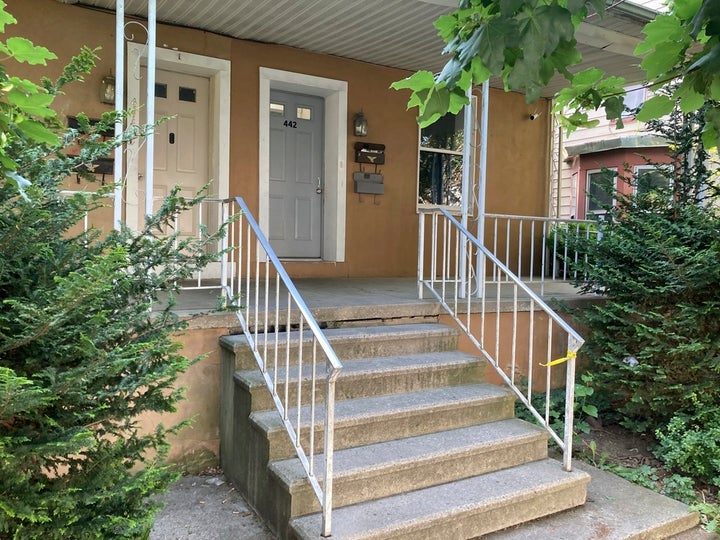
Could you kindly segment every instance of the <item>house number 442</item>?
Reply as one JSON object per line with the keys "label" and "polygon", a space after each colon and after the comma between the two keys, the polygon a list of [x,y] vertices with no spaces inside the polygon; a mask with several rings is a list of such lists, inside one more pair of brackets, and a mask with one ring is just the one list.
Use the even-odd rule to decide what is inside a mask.
{"label": "house number 442", "polygon": [[284,120],[283,125],[286,127],[293,128],[297,128],[297,122],[295,121]]}

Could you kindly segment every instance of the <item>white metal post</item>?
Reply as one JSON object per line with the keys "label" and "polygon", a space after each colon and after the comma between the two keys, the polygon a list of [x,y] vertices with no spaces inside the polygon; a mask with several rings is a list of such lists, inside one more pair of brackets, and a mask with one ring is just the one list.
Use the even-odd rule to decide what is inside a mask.
{"label": "white metal post", "polygon": [[[148,54],[147,77],[146,122],[151,127],[155,120],[155,80],[156,58],[156,0],[149,0],[148,5]],[[145,216],[153,214],[154,184],[154,178],[153,174],[154,164],[154,129],[150,127],[146,140],[145,207]]]}
{"label": "white metal post", "polygon": [[[472,157],[472,138],[474,130],[474,112],[472,96],[472,84],[470,84],[467,91],[468,104],[464,108],[463,156],[462,170],[461,223],[464,228],[467,228],[469,211],[474,187],[471,182],[474,165],[471,161]],[[471,278],[467,275],[467,239],[463,236],[461,242],[459,264],[459,282],[455,285],[460,297],[464,299],[467,281]]]}
{"label": "white metal post", "polygon": [[[484,240],[485,220],[486,209],[485,208],[487,177],[487,158],[488,136],[489,98],[489,82],[485,81],[482,86],[482,99],[480,129],[480,144],[479,177],[477,199],[478,222],[477,223],[477,237],[481,245],[485,244]],[[483,286],[485,276],[480,274],[485,272],[484,255],[478,249],[476,265],[477,295],[480,299],[484,294]]]}
{"label": "white metal post", "polygon": [[[124,13],[124,0],[117,0],[116,4],[115,53],[115,110],[118,115],[114,128],[114,134],[117,139],[123,132],[123,122],[121,112],[124,107]],[[114,151],[113,174],[114,183],[113,216],[114,229],[119,230],[122,217],[123,200],[122,196],[124,183],[123,170],[123,146],[117,146]]]}

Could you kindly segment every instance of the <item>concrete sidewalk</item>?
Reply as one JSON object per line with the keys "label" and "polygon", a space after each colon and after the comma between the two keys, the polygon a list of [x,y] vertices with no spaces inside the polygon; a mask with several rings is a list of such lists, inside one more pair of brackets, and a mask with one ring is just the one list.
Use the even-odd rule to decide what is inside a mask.
{"label": "concrete sidewalk", "polygon": [[[592,478],[588,490],[587,502],[584,506],[511,529],[492,534],[485,538],[497,540],[611,540],[632,539],[719,540],[720,536],[707,532],[696,526],[696,516],[688,512],[687,506],[583,463],[575,463],[577,467],[588,472]],[[231,484],[221,476],[186,476],[175,483],[166,496],[167,507],[158,515],[155,526],[150,536],[151,540],[270,540],[274,537]],[[674,534],[688,527],[692,528],[680,534]]]}

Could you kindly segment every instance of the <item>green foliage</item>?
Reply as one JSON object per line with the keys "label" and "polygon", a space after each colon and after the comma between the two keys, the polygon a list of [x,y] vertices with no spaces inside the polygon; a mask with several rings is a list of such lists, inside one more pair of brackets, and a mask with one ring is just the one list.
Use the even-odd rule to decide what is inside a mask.
{"label": "green foliage", "polygon": [[[655,127],[670,138],[675,160],[671,166],[658,166],[658,173],[669,177],[669,186],[640,190],[638,195],[614,194],[616,205],[608,204],[606,219],[599,225],[603,233],[600,240],[571,237],[566,238],[582,255],[569,263],[582,279],[578,284],[585,293],[602,293],[606,300],[578,313],[579,318],[592,330],[582,351],[590,360],[595,383],[610,409],[621,416],[623,425],[637,431],[653,431],[664,426],[677,414],[695,415],[698,411],[720,407],[720,248],[720,217],[716,203],[717,190],[710,172],[705,168],[702,141],[704,120],[702,110],[694,115],[674,114],[664,127],[659,122]],[[635,188],[641,180],[628,178]]]}
{"label": "green foliage", "polygon": [[[598,121],[590,121],[586,111],[603,109],[608,119],[614,120],[620,129],[623,125],[625,81],[593,68],[572,74],[571,67],[581,62],[582,58],[575,36],[581,22],[590,13],[604,14],[604,0],[461,0],[458,10],[438,18],[435,25],[446,46],[443,52],[451,56],[441,73],[436,76],[429,72],[421,72],[391,86],[396,89],[410,89],[412,94],[407,107],[418,107],[418,121],[423,128],[449,112],[455,112],[467,102],[466,93],[470,86],[480,84],[494,77],[502,79],[506,90],[523,92],[528,103],[536,102],[547,83],[558,74],[568,82],[556,97],[554,110],[567,130],[594,125]],[[672,95],[653,97],[645,103],[639,113],[639,118],[644,121],[661,117],[671,111],[677,101],[684,113],[695,111],[710,103],[703,135],[705,147],[717,147],[720,120],[720,4],[715,0],[668,0],[669,12],[658,16],[644,28],[645,38],[635,51],[646,74],[646,86],[656,88],[672,80],[683,80]]]}
{"label": "green foliage", "polygon": [[669,467],[720,488],[720,411],[703,409],[694,417],[680,414],[673,417],[664,428],[655,430],[659,445],[655,452]]}
{"label": "green foliage", "polygon": [[[586,417],[597,418],[598,412],[597,407],[591,403],[591,397],[595,391],[592,385],[592,376],[589,372],[581,376],[581,382],[576,382],[574,393],[575,399],[573,424],[575,433],[590,433],[590,426]],[[531,397],[531,405],[543,415],[546,409],[546,397],[549,401],[549,427],[559,434],[564,434],[565,416],[565,389],[555,389],[550,391],[549,396],[544,392],[534,392]],[[517,400],[515,410],[516,417],[531,422],[538,422],[522,402]]]}
{"label": "green foliage", "polygon": [[690,506],[690,510],[699,512],[701,516],[701,522],[707,531],[712,532],[716,532],[720,531],[720,504],[713,504],[706,501],[697,501]]}
{"label": "green foliage", "polygon": [[[217,238],[181,239],[170,229],[176,215],[199,201],[182,199],[175,190],[138,234],[129,229],[79,232],[84,216],[103,205],[114,186],[100,187],[97,193],[60,196],[61,181],[139,132],[103,142],[101,133],[116,123],[116,115],[110,112],[94,127],[82,116],[80,130],[61,131],[49,105],[62,86],[82,77],[83,70],[93,63],[94,52],[84,49],[55,82],[44,80],[41,87],[8,75],[3,65],[0,77],[0,270],[0,539],[147,538],[158,503],[153,495],[164,491],[177,475],[163,460],[169,434],[180,428],[159,425],[149,433],[140,430],[138,415],[173,411],[183,392],[174,383],[189,363],[173,336],[186,325],[171,312],[177,285],[214,258],[205,247]],[[24,40],[7,40],[2,50],[17,60],[42,63],[53,56]],[[167,309],[149,311],[162,294],[170,297]],[[80,156],[70,157],[62,151],[71,144],[80,144]],[[0,2],[0,26],[14,22]]]}

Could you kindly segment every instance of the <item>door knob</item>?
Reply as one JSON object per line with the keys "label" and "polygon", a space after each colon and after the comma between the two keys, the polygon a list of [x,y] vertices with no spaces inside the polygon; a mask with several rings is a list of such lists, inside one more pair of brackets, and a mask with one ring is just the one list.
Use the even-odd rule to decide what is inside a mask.
{"label": "door knob", "polygon": [[316,194],[322,194],[323,190],[321,184],[321,179],[318,175],[317,180]]}

